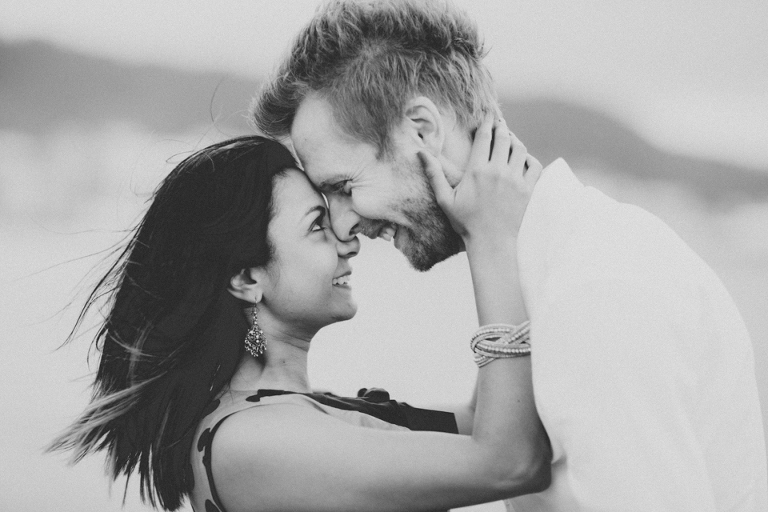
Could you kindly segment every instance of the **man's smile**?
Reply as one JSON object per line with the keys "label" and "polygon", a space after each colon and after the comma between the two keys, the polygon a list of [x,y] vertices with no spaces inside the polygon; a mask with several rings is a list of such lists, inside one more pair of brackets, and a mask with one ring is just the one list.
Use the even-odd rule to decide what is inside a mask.
{"label": "man's smile", "polygon": [[389,242],[395,237],[399,227],[395,224],[387,224],[378,232],[378,237],[383,239]]}

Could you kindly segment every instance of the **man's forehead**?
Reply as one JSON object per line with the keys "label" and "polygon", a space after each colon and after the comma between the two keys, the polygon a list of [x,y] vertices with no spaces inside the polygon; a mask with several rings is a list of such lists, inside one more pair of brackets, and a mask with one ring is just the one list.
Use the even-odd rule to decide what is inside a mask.
{"label": "man's forehead", "polygon": [[297,139],[292,139],[292,143],[295,155],[302,169],[315,186],[321,186],[322,182],[328,181],[329,174],[333,173],[333,163],[336,159],[332,158],[328,151],[318,151],[314,148],[322,148],[322,145],[316,145],[306,139],[297,143]]}
{"label": "man's forehead", "polygon": [[297,109],[291,128],[291,137],[301,144],[315,142],[324,135],[334,135],[340,131],[335,121],[332,106],[328,101],[320,97],[316,94],[312,93],[302,100]]}
{"label": "man's forehead", "polygon": [[309,148],[301,144],[297,145],[295,140],[291,140],[295,155],[303,171],[315,186],[321,189],[342,179],[339,166],[334,163],[338,161],[338,158],[334,158],[332,153],[325,151],[316,151],[312,150],[312,143]]}
{"label": "man's forehead", "polygon": [[300,103],[293,120],[290,134],[295,146],[303,151],[313,151],[319,149],[316,147],[339,146],[356,146],[361,142],[345,131],[338,122],[334,112],[333,105],[326,99],[315,93],[310,93]]}
{"label": "man's forehead", "polygon": [[364,166],[366,161],[375,158],[375,148],[355,139],[341,130],[334,118],[331,103],[315,94],[304,99],[298,108],[291,130],[291,138],[295,153],[311,181],[317,186],[331,184],[344,179],[348,179],[354,168]]}

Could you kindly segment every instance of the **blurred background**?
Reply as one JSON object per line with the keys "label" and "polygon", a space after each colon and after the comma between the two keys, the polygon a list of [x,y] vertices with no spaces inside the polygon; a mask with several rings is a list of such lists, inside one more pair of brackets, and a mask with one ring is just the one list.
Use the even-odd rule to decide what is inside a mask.
{"label": "blurred background", "polygon": [[[294,0],[123,2],[101,0],[16,2],[0,1],[0,381],[3,427],[0,436],[0,509],[31,511],[145,511],[131,483],[123,506],[123,484],[107,485],[101,456],[91,457],[71,469],[62,455],[45,455],[42,448],[85,406],[97,357],[88,364],[89,332],[60,349],[88,290],[108,262],[109,251],[136,222],[157,182],[188,153],[222,138],[250,132],[246,110],[254,92],[318,2]],[[508,125],[544,164],[564,156],[583,181],[622,201],[638,204],[662,218],[717,271],[738,304],[752,336],[763,411],[768,411],[768,84],[768,3],[762,0],[648,0],[644,2],[456,0],[477,21],[490,50],[487,61],[496,80]],[[353,286],[361,309],[354,320],[324,329],[313,343],[310,373],[315,387],[353,395],[359,387],[382,387],[411,404],[425,406],[468,399],[476,373],[466,343],[476,323],[466,258],[457,256],[426,274],[416,274],[386,242],[365,240],[356,261]],[[504,510],[499,503],[475,507],[471,510]]]}

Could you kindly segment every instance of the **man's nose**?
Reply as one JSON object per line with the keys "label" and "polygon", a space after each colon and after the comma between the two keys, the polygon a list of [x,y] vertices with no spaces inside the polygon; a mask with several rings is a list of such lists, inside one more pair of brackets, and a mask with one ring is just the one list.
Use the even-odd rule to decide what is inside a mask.
{"label": "man's nose", "polygon": [[341,241],[348,241],[354,238],[361,230],[360,219],[362,218],[352,209],[351,198],[344,196],[335,195],[328,198],[331,226],[337,238]]}

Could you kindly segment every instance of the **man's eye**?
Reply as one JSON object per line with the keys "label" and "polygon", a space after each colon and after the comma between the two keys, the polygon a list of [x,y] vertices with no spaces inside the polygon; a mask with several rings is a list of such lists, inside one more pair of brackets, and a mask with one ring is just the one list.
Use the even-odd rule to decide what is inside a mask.
{"label": "man's eye", "polygon": [[349,194],[349,191],[347,185],[349,182],[349,180],[345,180],[332,184],[329,189],[329,192],[334,193],[338,193]]}

